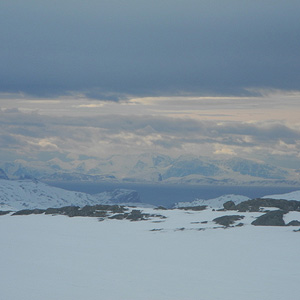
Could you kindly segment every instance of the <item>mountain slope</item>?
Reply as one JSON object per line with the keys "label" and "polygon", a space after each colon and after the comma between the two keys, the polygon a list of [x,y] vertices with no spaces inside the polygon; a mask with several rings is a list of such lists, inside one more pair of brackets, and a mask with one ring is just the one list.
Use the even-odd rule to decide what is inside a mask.
{"label": "mountain slope", "polygon": [[0,179],[6,179],[7,181],[8,178],[5,172],[3,171],[5,170],[0,169]]}
{"label": "mountain slope", "polygon": [[267,195],[261,198],[281,199],[288,200],[295,200],[300,201],[300,190],[296,191],[284,194],[268,195]]}
{"label": "mountain slope", "polygon": [[[231,194],[229,195],[225,195],[215,198],[206,200],[202,199],[196,199],[195,201],[189,202],[179,202],[174,205],[175,208],[185,207],[189,207],[205,205],[212,208],[223,208],[223,204],[226,202],[231,201],[233,201],[235,205],[245,201],[250,200],[249,197],[248,197],[241,195],[235,195]],[[267,195],[260,198],[274,199],[293,200],[300,201],[300,191],[295,191],[289,193],[283,194],[271,195]]]}
{"label": "mountain slope", "polygon": [[140,202],[137,192],[131,190],[119,189],[112,192],[108,192],[92,195],[85,193],[70,191],[50,186],[38,181],[24,180],[13,181],[11,180],[0,180],[0,209],[9,209],[14,210],[39,208],[60,207],[73,205],[76,206],[80,206],[100,204],[110,204],[126,202]]}
{"label": "mountain slope", "polygon": [[241,195],[235,195],[231,194],[229,195],[225,195],[215,198],[207,200],[201,199],[196,199],[195,201],[189,202],[180,202],[176,203],[174,207],[178,208],[183,207],[187,207],[200,206],[205,205],[212,208],[223,208],[223,205],[225,202],[232,201],[236,204],[249,200],[249,197],[248,197]]}

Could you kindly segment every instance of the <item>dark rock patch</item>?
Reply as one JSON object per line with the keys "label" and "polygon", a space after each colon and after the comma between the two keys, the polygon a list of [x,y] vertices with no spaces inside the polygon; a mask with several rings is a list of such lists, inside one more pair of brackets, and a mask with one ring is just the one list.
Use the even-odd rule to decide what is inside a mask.
{"label": "dark rock patch", "polygon": [[285,221],[284,223],[283,217],[286,212],[286,211],[281,210],[277,210],[275,211],[271,211],[259,217],[254,221],[250,224],[257,226],[285,226]]}
{"label": "dark rock patch", "polygon": [[139,210],[132,210],[130,214],[129,213],[126,219],[133,221],[138,221],[145,220],[149,219],[150,214],[145,214],[143,213]]}
{"label": "dark rock patch", "polygon": [[300,211],[300,201],[292,200],[274,199],[262,198],[258,198],[256,199],[248,200],[240,203],[236,205],[231,201],[229,201],[223,204],[224,209],[229,210],[236,210],[242,212],[250,211],[251,212],[260,212],[262,207],[275,207],[281,210],[288,211]]}
{"label": "dark rock patch", "polygon": [[5,215],[10,213],[12,211],[0,211],[0,216]]}
{"label": "dark rock patch", "polygon": [[182,228],[177,228],[176,231],[184,231],[185,229],[185,227],[180,227]]}
{"label": "dark rock patch", "polygon": [[143,213],[139,210],[133,210],[129,213],[117,214],[109,217],[109,219],[114,219],[121,220],[126,219],[132,221],[136,221],[149,220],[150,218],[157,217],[162,219],[167,218],[164,216],[155,214],[151,214]]}
{"label": "dark rock patch", "polygon": [[286,225],[287,226],[300,226],[300,221],[296,220],[293,220]]}
{"label": "dark rock patch", "polygon": [[110,213],[123,213],[129,209],[123,206],[115,205],[100,205],[88,206],[88,205],[81,208],[77,206],[67,206],[58,208],[38,209],[31,209],[33,210],[27,209],[18,211],[12,215],[21,215],[40,214],[44,213],[48,215],[48,214],[55,215],[65,215],[70,217],[74,217],[78,216],[83,217],[106,217]]}
{"label": "dark rock patch", "polygon": [[228,201],[224,203],[223,206],[225,210],[235,210],[235,203],[232,201]]}
{"label": "dark rock patch", "polygon": [[168,209],[162,206],[159,206],[153,209],[158,210],[166,210]]}
{"label": "dark rock patch", "polygon": [[58,214],[61,215],[66,215],[70,217],[80,216],[79,209],[79,207],[77,206],[65,206],[67,207],[55,208],[50,208],[46,209],[45,214],[49,214],[54,215]]}
{"label": "dark rock patch", "polygon": [[71,217],[98,217],[99,221],[103,221],[105,218],[121,220],[126,219],[131,221],[135,221],[148,220],[153,217],[163,219],[167,218],[165,216],[157,214],[152,214],[142,213],[142,211],[135,209],[131,211],[127,208],[123,206],[115,205],[100,205],[88,206],[88,205],[81,208],[77,206],[69,206],[57,208],[39,209],[27,209],[16,212],[12,215],[21,215],[40,214],[44,213],[48,215],[65,215]]}
{"label": "dark rock patch", "polygon": [[26,209],[22,210],[16,212],[12,214],[12,216],[23,215],[39,214],[41,214],[45,212],[45,210],[39,209],[34,209],[32,210]]}
{"label": "dark rock patch", "polygon": [[213,219],[214,222],[220,225],[227,227],[231,225],[236,221],[240,220],[244,218],[244,216],[238,215],[225,215],[227,216],[223,216]]}
{"label": "dark rock patch", "polygon": [[179,207],[178,209],[183,210],[187,210],[198,211],[202,211],[206,209],[208,207],[205,205],[202,205],[200,206],[183,207]]}

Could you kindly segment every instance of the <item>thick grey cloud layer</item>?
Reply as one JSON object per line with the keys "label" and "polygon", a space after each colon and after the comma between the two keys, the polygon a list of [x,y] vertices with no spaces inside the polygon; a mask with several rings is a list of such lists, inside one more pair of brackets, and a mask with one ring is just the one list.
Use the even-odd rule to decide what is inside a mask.
{"label": "thick grey cloud layer", "polygon": [[186,93],[242,94],[247,87],[267,87],[291,90],[298,90],[300,77],[300,25],[299,18],[300,4],[299,0],[281,1],[238,1],[234,0],[224,1],[175,0],[155,1],[132,0],[124,1],[109,0],[97,1],[66,0],[56,1],[39,1],[35,0],[21,1],[14,0],[0,2],[0,92],[22,92],[36,96],[54,96],[67,94],[72,91],[84,93],[89,97],[114,100],[129,95],[156,95]]}
{"label": "thick grey cloud layer", "polygon": [[49,158],[65,155],[74,154],[79,155],[83,154],[95,157],[106,157],[112,154],[118,154],[152,152],[166,153],[175,155],[187,153],[207,155],[212,157],[219,154],[234,155],[249,158],[254,158],[258,157],[266,160],[275,155],[288,156],[295,161],[299,161],[300,145],[300,132],[299,128],[286,125],[280,122],[246,123],[238,121],[222,122],[214,121],[203,121],[186,118],[176,118],[161,116],[106,115],[95,117],[65,117],[43,116],[36,113],[26,113],[16,110],[2,110],[0,114],[0,131],[1,155],[2,159],[9,157],[31,159],[37,160],[42,155]]}

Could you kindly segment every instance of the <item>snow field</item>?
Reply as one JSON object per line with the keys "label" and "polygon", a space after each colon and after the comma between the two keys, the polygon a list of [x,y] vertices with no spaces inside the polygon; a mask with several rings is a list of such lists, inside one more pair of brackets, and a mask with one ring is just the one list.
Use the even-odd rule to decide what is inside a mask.
{"label": "snow field", "polygon": [[[0,282],[1,300],[51,300],[55,299],[70,300],[95,299],[116,300],[249,300],[257,299],[270,300],[297,299],[299,292],[300,265],[299,261],[300,233],[293,231],[296,227],[265,227],[245,226],[225,229],[221,228],[213,229],[218,226],[210,221],[220,213],[209,210],[198,212],[187,212],[179,210],[165,211],[155,211],[144,208],[144,212],[160,213],[168,217],[164,220],[156,220],[134,222],[113,220],[107,220],[100,222],[95,218],[70,218],[63,216],[35,215],[25,216],[0,216],[0,231],[1,241],[0,250],[1,278]],[[241,221],[247,225],[260,213],[254,213]],[[208,220],[207,224],[194,223]],[[207,230],[196,230],[206,226]],[[162,231],[149,231],[156,228]],[[183,226],[186,230],[177,230]]]}

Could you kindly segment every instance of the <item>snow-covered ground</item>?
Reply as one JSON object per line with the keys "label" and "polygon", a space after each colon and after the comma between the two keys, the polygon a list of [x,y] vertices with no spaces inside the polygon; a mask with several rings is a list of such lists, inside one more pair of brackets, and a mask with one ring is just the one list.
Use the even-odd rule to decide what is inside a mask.
{"label": "snow-covered ground", "polygon": [[[42,215],[18,216],[5,215],[0,217],[0,263],[1,267],[0,300],[51,300],[56,299],[70,300],[95,299],[116,300],[255,300],[259,299],[268,300],[298,299],[299,295],[300,261],[299,263],[300,232],[293,232],[300,227],[258,227],[249,225],[260,213],[248,213],[226,212],[226,214],[243,214],[247,216],[241,221],[245,226],[225,229],[211,221],[225,213],[209,210],[199,212],[178,210],[159,211],[145,208],[144,212],[164,214],[168,219],[154,219],[146,221],[132,222],[125,220],[105,220],[100,222],[95,218],[90,218]],[[299,216],[297,212],[291,212],[284,217],[291,220]]]}

